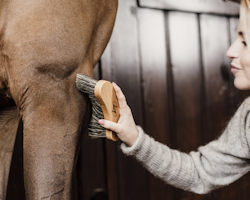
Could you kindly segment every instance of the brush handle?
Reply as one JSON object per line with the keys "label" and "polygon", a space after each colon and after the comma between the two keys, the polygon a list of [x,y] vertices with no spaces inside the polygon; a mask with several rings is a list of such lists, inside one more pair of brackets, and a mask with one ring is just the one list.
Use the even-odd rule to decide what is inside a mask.
{"label": "brush handle", "polygon": [[[119,105],[117,97],[112,84],[109,81],[101,80],[97,82],[97,83],[94,90],[95,96],[98,101],[100,105],[104,115],[104,119],[115,122],[117,123],[119,119],[120,115],[119,114]],[[118,139],[117,135],[113,132],[107,129],[106,130],[106,137],[111,140],[113,141],[117,141]]]}

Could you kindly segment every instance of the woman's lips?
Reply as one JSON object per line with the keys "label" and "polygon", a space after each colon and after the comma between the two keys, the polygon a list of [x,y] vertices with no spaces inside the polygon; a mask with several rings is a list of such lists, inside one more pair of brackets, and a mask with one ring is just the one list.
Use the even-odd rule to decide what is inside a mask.
{"label": "woman's lips", "polygon": [[241,70],[241,69],[234,66],[234,65],[230,65],[232,66],[231,71],[233,73],[235,73]]}

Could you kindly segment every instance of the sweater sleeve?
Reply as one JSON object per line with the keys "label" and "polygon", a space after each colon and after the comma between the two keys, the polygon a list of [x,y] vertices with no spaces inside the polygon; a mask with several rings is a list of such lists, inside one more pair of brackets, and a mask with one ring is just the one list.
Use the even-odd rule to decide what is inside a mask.
{"label": "sweater sleeve", "polygon": [[155,176],[165,181],[166,183],[185,190],[200,194],[204,194],[218,188],[229,184],[240,178],[250,170],[250,151],[249,147],[250,135],[250,119],[249,115],[250,109],[250,97],[244,101],[231,120],[222,135],[217,139],[204,146],[198,148],[197,152],[191,152],[188,154],[179,152],[179,151],[170,149],[169,147],[156,141],[145,133],[140,127],[137,127],[139,132],[139,136],[136,142],[132,147],[128,147],[126,144],[122,143],[121,148],[124,154],[134,156],[147,169]]}

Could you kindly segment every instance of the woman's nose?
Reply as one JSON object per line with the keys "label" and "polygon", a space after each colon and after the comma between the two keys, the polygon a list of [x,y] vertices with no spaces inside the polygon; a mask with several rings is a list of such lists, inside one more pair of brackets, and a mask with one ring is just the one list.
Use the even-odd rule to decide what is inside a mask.
{"label": "woman's nose", "polygon": [[230,47],[227,52],[226,55],[228,58],[233,59],[238,58],[240,54],[239,50],[240,51],[237,39]]}

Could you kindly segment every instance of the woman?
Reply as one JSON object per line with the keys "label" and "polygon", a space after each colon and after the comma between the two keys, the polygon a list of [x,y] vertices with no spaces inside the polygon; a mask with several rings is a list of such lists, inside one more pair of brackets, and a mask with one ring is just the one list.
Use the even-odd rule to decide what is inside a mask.
{"label": "woman", "polygon": [[[116,132],[122,142],[121,149],[125,154],[133,156],[147,168],[152,173],[169,184],[182,189],[200,194],[204,194],[218,188],[229,184],[240,178],[245,174],[250,171],[250,98],[246,99],[239,108],[223,133],[218,139],[211,142],[205,146],[199,148],[197,152],[193,152],[186,154],[170,148],[156,141],[145,133],[140,127],[136,126],[130,109],[127,104],[124,96],[120,88],[114,83],[113,83],[120,105],[120,119],[118,123],[114,123],[106,120],[99,120],[99,123],[104,127]],[[250,0],[243,0],[241,3],[241,15],[238,30],[238,36],[236,40],[232,45],[227,52],[227,56],[232,60],[232,64],[231,72],[235,75],[234,86],[241,90],[250,90],[250,51],[247,45],[250,41]]]}

